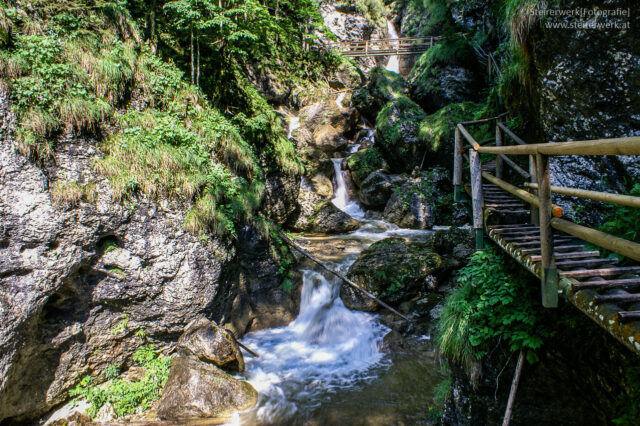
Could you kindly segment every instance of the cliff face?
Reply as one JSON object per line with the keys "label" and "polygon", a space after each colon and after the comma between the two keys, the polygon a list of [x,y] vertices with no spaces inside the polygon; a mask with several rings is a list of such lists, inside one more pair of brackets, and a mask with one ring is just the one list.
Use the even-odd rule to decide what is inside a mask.
{"label": "cliff face", "polygon": [[[261,244],[253,252],[265,266],[263,272],[271,278],[259,292],[232,290],[230,297],[237,301],[234,306],[217,303],[225,283],[239,279],[232,271],[236,263],[234,246],[215,240],[203,240],[183,230],[184,210],[177,206],[140,199],[128,204],[114,203],[108,181],[93,173],[92,160],[101,154],[92,140],[68,137],[57,144],[53,160],[40,168],[16,152],[10,134],[14,126],[6,95],[3,91],[0,95],[0,121],[2,128],[0,147],[0,390],[0,419],[38,415],[67,398],[67,391],[88,373],[100,380],[107,365],[127,366],[131,356],[142,344],[153,343],[168,351],[187,323],[202,314],[221,319],[240,303],[247,305],[244,322],[238,327],[242,333],[256,320],[254,326],[280,324],[288,319],[296,309],[291,296],[279,288],[277,265],[270,256],[268,244]],[[74,206],[52,200],[51,183],[59,179],[95,182],[95,202],[82,201]],[[282,311],[263,320],[262,303],[283,305]]]}
{"label": "cliff face", "polygon": [[[636,3],[631,1],[609,2],[604,6],[601,1],[586,0],[562,1],[558,9],[613,10],[619,9],[631,12],[629,16],[614,16],[595,18],[572,16],[563,17],[553,16],[540,23],[531,40],[535,78],[534,84],[539,97],[538,104],[539,123],[544,141],[562,141],[620,137],[640,135],[640,18],[640,14],[634,12]],[[629,190],[632,181],[640,179],[640,168],[636,159],[628,157],[556,157],[551,160],[552,184],[595,190],[620,191]],[[590,29],[556,28],[552,26],[573,26],[582,23],[602,26]],[[566,211],[571,211],[572,200],[566,198],[561,201],[567,206]],[[597,220],[597,215],[589,214],[586,219]]]}

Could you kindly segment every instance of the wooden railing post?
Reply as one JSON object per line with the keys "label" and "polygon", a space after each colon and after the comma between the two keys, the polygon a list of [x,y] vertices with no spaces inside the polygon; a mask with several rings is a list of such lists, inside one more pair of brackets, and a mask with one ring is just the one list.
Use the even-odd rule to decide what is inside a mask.
{"label": "wooden railing post", "polygon": [[365,55],[368,55],[369,45],[369,40],[366,40],[365,43]]}
{"label": "wooden railing post", "polygon": [[555,266],[554,255],[553,230],[551,226],[552,210],[552,200],[550,180],[550,173],[548,156],[540,154],[536,154],[536,162],[538,186],[538,194],[540,202],[539,210],[542,277],[541,289],[543,306],[549,308],[558,306],[558,277],[557,270]]}
{"label": "wooden railing post", "polygon": [[482,165],[479,153],[473,149],[469,149],[469,153],[471,177],[472,199],[473,221],[473,225],[476,237],[476,249],[480,250],[484,248],[483,235],[483,213],[482,206],[483,202],[482,185]]}
{"label": "wooden railing post", "polygon": [[[502,130],[499,126],[500,122],[499,118],[496,122],[496,133],[495,137],[496,141],[496,146],[503,146],[503,135]],[[496,177],[502,180],[503,176],[503,161],[500,156],[496,156]]]}
{"label": "wooden railing post", "polygon": [[460,131],[456,126],[455,131],[454,156],[454,170],[453,174],[454,192],[454,201],[459,202],[463,200],[462,179],[463,156],[462,143],[462,136]]}
{"label": "wooden railing post", "polygon": [[[537,183],[537,174],[535,157],[533,155],[529,155],[529,172],[531,177],[530,179],[532,183]],[[540,223],[539,212],[538,208],[534,205],[530,205],[530,213],[531,223],[535,225],[539,225]],[[532,192],[536,195],[539,193],[536,189]]]}

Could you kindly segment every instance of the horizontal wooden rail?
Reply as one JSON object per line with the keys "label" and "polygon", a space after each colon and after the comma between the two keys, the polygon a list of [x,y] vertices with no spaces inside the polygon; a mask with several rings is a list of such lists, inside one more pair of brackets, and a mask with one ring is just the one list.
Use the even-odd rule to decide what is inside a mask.
{"label": "horizontal wooden rail", "polygon": [[[486,172],[482,172],[482,177],[500,187],[504,190],[508,192],[524,201],[537,207],[540,207],[540,202],[539,197],[500,179]],[[558,217],[562,217],[563,213],[562,208],[554,204],[552,207],[553,216]]]}
{"label": "horizontal wooden rail", "polygon": [[508,157],[502,154],[498,154],[499,157],[517,172],[522,176],[527,179],[530,179],[531,177],[530,173],[527,172],[519,166],[512,160]]}
{"label": "horizontal wooden rail", "polygon": [[458,123],[457,127],[465,138],[470,146],[472,148],[477,150],[477,148],[475,148],[480,146],[480,145],[473,137],[468,131],[462,123]]}
{"label": "horizontal wooden rail", "polygon": [[[640,197],[595,191],[581,189],[556,186],[551,186],[551,191],[555,193],[565,195],[605,202],[632,207],[640,208]],[[538,189],[538,185],[531,183],[525,183],[525,185],[533,189]]]}
{"label": "horizontal wooden rail", "polygon": [[482,153],[494,154],[517,155],[528,155],[541,154],[550,156],[563,155],[574,155],[578,156],[593,155],[640,155],[640,137],[629,137],[625,138],[603,139],[596,140],[552,143],[530,144],[526,145],[493,147],[483,147],[476,143],[474,149]]}
{"label": "horizontal wooden rail", "polygon": [[505,116],[509,113],[505,112],[497,116],[478,120],[470,121],[464,121],[459,124],[461,124],[465,126],[469,125],[473,125],[482,124],[495,120],[496,120]]}
{"label": "horizontal wooden rail", "polygon": [[526,142],[516,135],[503,123],[498,122],[500,123],[497,123],[498,127],[499,127],[519,145],[527,145]]}
{"label": "horizontal wooden rail", "polygon": [[573,223],[556,217],[551,219],[551,225],[553,228],[614,252],[634,260],[640,261],[640,244],[621,238],[609,234],[604,232]]}

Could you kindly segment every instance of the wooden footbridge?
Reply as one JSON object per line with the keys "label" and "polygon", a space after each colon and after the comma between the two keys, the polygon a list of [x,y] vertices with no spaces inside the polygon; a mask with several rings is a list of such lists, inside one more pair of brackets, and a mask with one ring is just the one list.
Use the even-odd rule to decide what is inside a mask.
{"label": "wooden footbridge", "polygon": [[427,37],[406,37],[391,39],[392,38],[365,40],[351,40],[343,41],[329,45],[330,48],[340,50],[344,56],[353,57],[392,56],[410,55],[421,54],[425,52],[439,41],[438,37],[429,36]]}
{"label": "wooden footbridge", "polygon": [[[455,188],[454,198],[460,202],[466,192],[470,194],[473,210],[473,225],[476,231],[476,248],[483,248],[485,234],[525,268],[541,280],[541,297],[543,306],[550,308],[558,306],[558,297],[562,295],[626,346],[640,355],[640,266],[632,262],[621,263],[617,258],[602,257],[599,247],[619,254],[632,261],[640,262],[640,244],[630,241],[563,219],[563,209],[552,202],[553,193],[640,208],[640,197],[554,186],[550,182],[549,156],[619,155],[640,155],[640,137],[554,143],[528,144],[512,132],[501,120],[501,116],[489,119],[458,123],[455,133],[454,182]],[[492,133],[495,126],[495,138],[479,144],[469,131],[479,126],[490,126]],[[468,184],[463,185],[463,160],[465,156],[469,164]],[[516,186],[503,179],[505,175],[511,176],[521,186]],[[496,156],[483,164],[481,156],[486,157]],[[512,140],[516,145],[506,145],[506,140]],[[528,168],[522,165],[528,161]]]}

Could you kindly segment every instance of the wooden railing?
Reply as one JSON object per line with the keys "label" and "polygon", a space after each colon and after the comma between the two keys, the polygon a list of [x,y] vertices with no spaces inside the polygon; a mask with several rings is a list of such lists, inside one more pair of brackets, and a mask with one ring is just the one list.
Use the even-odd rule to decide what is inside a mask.
{"label": "wooden railing", "polygon": [[435,45],[439,41],[439,37],[428,36],[426,37],[405,37],[394,39],[380,39],[368,40],[346,41],[331,44],[327,47],[340,50],[344,56],[354,57],[373,56],[400,55],[408,55],[424,53],[427,50]]}
{"label": "wooden railing", "polygon": [[[553,228],[634,260],[640,261],[640,244],[562,219],[563,213],[561,208],[552,203],[552,192],[567,195],[640,208],[640,197],[579,189],[552,186],[550,180],[549,156],[618,155],[640,155],[640,137],[635,137],[554,143],[527,144],[501,122],[501,116],[489,119],[459,123],[455,132],[454,183],[455,190],[454,198],[459,201],[462,196],[462,164],[464,155],[463,139],[468,143],[470,168],[473,215],[473,225],[476,231],[477,248],[481,248],[483,231],[482,178],[500,187],[505,191],[531,205],[531,218],[533,224],[539,225],[540,229],[543,305],[548,306],[557,306],[557,282],[558,278],[553,251]],[[495,146],[483,146],[475,140],[467,127],[495,122]],[[526,180],[525,186],[528,190],[521,189],[503,180],[504,164],[510,166],[512,170]],[[480,154],[496,154],[495,175],[482,171]],[[529,161],[529,172],[525,170],[507,156],[519,156],[526,155]],[[505,135],[510,137],[517,145],[505,146]]]}
{"label": "wooden railing", "polygon": [[[562,209],[552,203],[552,193],[639,208],[640,197],[551,185],[549,161],[550,156],[616,155],[640,155],[640,137],[635,137],[568,142],[528,144],[509,129],[502,121],[503,116],[488,119],[459,123],[455,130],[454,174],[454,199],[460,202],[470,188],[477,248],[482,249],[484,232],[514,259],[540,279],[542,304],[546,307],[557,307],[559,288],[568,300],[627,347],[640,355],[640,266],[616,266],[618,259],[600,257],[600,250],[585,247],[586,242],[640,262],[640,244],[564,219]],[[481,125],[495,128],[495,138],[478,143],[469,130]],[[463,158],[468,159],[470,170],[469,187],[463,186]],[[519,187],[505,180],[508,166],[512,172],[509,176],[516,177],[523,185]],[[481,154],[496,154],[495,162],[482,163]],[[517,157],[528,157],[528,171],[518,164]],[[530,224],[523,216],[527,203],[530,207]],[[513,141],[515,145],[506,145],[507,140]],[[487,203],[483,203],[485,187]]]}

